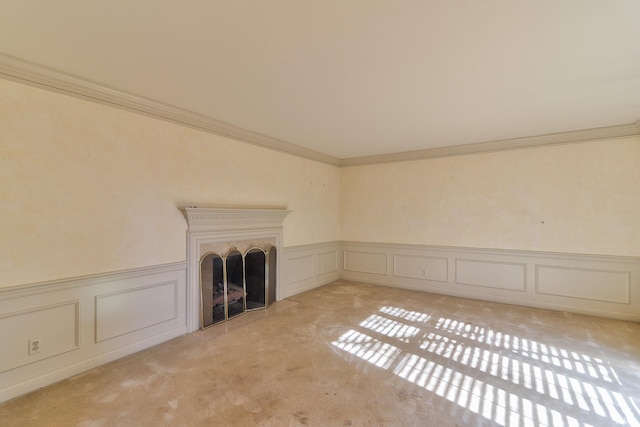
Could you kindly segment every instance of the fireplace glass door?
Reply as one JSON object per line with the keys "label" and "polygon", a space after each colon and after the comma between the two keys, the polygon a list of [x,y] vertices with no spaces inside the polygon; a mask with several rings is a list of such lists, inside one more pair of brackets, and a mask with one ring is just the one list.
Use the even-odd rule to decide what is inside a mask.
{"label": "fireplace glass door", "polygon": [[218,254],[208,254],[201,260],[201,284],[202,306],[202,326],[206,327],[225,320],[226,316],[225,311],[225,282],[223,270],[223,260]]}
{"label": "fireplace glass door", "polygon": [[271,246],[267,252],[260,248],[255,247],[249,249],[243,254],[235,248],[230,249],[224,256],[209,252],[202,259],[200,265],[202,315],[201,323],[202,328],[227,320],[251,310],[262,309],[275,300],[275,248]]}
{"label": "fireplace glass door", "polygon": [[226,255],[226,291],[227,319],[234,317],[245,312],[245,296],[243,256],[239,251],[234,250]]}
{"label": "fireplace glass door", "polygon": [[245,256],[245,275],[247,295],[246,296],[246,306],[247,310],[257,309],[266,307],[266,256],[264,251],[258,248],[251,248]]}

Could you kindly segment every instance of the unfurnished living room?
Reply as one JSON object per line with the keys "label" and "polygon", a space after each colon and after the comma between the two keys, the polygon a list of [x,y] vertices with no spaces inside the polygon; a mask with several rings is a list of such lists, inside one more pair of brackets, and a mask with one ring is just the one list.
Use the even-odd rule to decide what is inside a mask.
{"label": "unfurnished living room", "polygon": [[324,1],[106,2],[25,0],[0,2],[0,425],[7,426],[571,426],[640,426],[640,2],[630,0],[500,1]]}

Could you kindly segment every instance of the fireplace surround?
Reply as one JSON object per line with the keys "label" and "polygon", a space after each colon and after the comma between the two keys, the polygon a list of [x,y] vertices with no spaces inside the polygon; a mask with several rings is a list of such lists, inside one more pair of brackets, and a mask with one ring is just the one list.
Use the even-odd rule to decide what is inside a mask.
{"label": "fireplace surround", "polygon": [[264,308],[272,301],[281,299],[278,284],[284,283],[283,274],[278,254],[282,254],[283,226],[284,219],[290,211],[283,209],[240,209],[187,207],[182,210],[188,223],[187,238],[187,324],[188,331],[194,331],[231,318],[238,314],[254,309]]}

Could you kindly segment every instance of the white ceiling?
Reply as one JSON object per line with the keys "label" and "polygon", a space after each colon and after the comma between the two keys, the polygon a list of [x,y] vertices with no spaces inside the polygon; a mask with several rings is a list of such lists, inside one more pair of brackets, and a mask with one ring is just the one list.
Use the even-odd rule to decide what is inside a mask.
{"label": "white ceiling", "polygon": [[640,0],[531,0],[527,1],[469,0],[450,1],[368,0],[230,0],[226,1],[94,0],[0,0],[0,53],[111,88],[193,112],[250,131],[343,159],[634,123],[640,118]]}

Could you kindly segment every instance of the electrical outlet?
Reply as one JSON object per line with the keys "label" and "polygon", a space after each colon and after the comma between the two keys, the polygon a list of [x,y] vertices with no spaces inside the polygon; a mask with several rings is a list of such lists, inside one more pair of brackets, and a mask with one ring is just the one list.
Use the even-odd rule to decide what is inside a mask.
{"label": "electrical outlet", "polygon": [[29,340],[29,355],[32,355],[41,351],[41,340],[38,338],[34,338]]}

